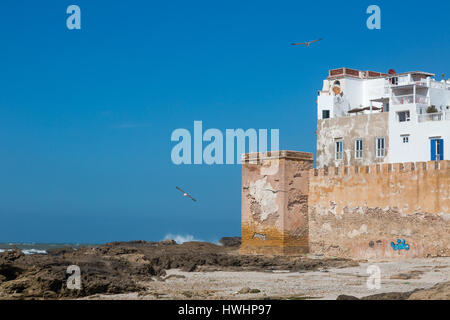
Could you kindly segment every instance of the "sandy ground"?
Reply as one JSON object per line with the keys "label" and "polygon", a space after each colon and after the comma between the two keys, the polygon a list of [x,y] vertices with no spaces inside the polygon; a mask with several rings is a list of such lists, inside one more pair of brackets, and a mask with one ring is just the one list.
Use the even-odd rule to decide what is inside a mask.
{"label": "sandy ground", "polygon": [[[382,261],[361,263],[359,267],[333,268],[326,270],[307,272],[293,272],[285,271],[261,272],[239,271],[234,272],[226,271],[204,272],[185,272],[175,269],[167,270],[167,274],[161,282],[157,280],[143,283],[148,290],[144,293],[134,293],[111,295],[98,295],[90,296],[83,299],[262,299],[266,298],[281,299],[335,299],[342,294],[359,297],[388,292],[405,292],[420,288],[429,288],[438,283],[450,281],[450,258],[429,258],[427,259],[414,259],[402,261]],[[371,265],[377,265],[381,271],[381,288],[369,290],[367,286],[368,275],[367,268]],[[255,293],[238,293],[245,287],[252,289],[257,289]]]}

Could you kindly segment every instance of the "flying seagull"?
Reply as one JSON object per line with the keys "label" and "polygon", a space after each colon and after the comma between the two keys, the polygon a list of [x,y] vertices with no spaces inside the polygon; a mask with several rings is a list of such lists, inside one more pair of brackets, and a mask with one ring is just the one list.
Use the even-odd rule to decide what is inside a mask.
{"label": "flying seagull", "polygon": [[308,42],[296,43],[290,43],[293,45],[306,45],[304,46],[309,47],[312,43],[322,40],[322,38],[319,38],[319,39]]}
{"label": "flying seagull", "polygon": [[177,189],[182,192],[184,196],[189,198],[196,202],[197,200],[195,199],[190,195],[177,186],[176,185],[176,189]]}

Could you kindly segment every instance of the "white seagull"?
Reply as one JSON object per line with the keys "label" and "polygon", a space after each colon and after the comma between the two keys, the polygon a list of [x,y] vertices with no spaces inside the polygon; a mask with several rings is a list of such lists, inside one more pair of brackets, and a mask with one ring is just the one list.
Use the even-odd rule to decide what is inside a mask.
{"label": "white seagull", "polygon": [[182,192],[184,196],[189,198],[193,200],[195,203],[197,200],[193,198],[190,194],[187,193],[177,186],[176,185],[176,189],[177,189]]}

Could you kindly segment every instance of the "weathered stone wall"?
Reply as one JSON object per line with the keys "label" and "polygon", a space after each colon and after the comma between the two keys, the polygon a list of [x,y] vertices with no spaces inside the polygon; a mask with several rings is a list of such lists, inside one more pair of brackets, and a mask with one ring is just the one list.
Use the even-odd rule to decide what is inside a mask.
{"label": "weathered stone wall", "polygon": [[288,254],[300,254],[308,251],[308,209],[309,171],[313,166],[313,154],[309,153],[288,151],[251,154],[244,155],[242,166],[242,241],[240,253]]}
{"label": "weathered stone wall", "polygon": [[[388,162],[388,151],[389,141],[388,126],[389,112],[381,112],[383,113],[364,114],[352,116],[318,120],[317,125],[317,153],[316,168],[329,167],[333,167],[343,165],[368,165],[374,163],[379,163]],[[385,137],[385,157],[380,158],[376,158],[375,139],[378,137]],[[335,143],[336,139],[343,139],[343,160],[335,160]],[[355,159],[355,139],[362,139],[364,148],[362,159]]]}
{"label": "weathered stone wall", "polygon": [[[314,169],[310,171],[309,208],[309,242],[310,252],[334,256],[357,258],[414,257],[450,255],[450,161],[441,161],[438,167],[436,162],[404,163],[375,165],[356,167],[346,167]],[[404,239],[409,249],[394,250],[390,242],[397,243],[397,239]]]}

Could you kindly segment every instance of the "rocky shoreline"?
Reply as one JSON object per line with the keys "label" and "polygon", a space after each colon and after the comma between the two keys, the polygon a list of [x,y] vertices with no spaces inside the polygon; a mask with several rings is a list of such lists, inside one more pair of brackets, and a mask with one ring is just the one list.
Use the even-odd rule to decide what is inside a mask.
{"label": "rocky shoreline", "polygon": [[[270,272],[278,270],[299,271],[322,270],[331,267],[347,267],[358,263],[347,259],[312,259],[304,256],[292,257],[275,257],[238,255],[240,241],[236,238],[223,238],[220,245],[204,242],[190,242],[179,244],[172,240],[157,242],[138,241],[110,243],[98,246],[84,247],[78,249],[66,248],[49,250],[48,254],[25,255],[19,249],[0,253],[0,299],[55,299],[80,298],[98,294],[105,294],[109,295],[134,292],[145,292],[146,288],[141,284],[150,281],[166,281],[166,270],[177,269],[188,272],[229,271],[257,271]],[[81,290],[68,290],[67,279],[70,275],[66,273],[69,265],[76,265],[81,269],[82,285]]]}

